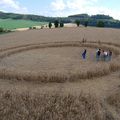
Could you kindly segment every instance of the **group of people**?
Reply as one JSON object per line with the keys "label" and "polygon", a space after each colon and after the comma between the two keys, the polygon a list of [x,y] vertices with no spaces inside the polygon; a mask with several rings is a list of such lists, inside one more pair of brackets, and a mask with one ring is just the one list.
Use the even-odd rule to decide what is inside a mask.
{"label": "group of people", "polygon": [[[110,50],[106,51],[101,49],[97,49],[96,54],[96,61],[111,61],[112,55],[112,51]],[[82,54],[82,58],[85,59],[86,59],[87,50],[85,49],[83,53]]]}
{"label": "group of people", "polygon": [[103,61],[110,61],[112,57],[112,51],[110,50],[107,51],[99,49],[96,51],[96,60],[98,61],[102,60]]}

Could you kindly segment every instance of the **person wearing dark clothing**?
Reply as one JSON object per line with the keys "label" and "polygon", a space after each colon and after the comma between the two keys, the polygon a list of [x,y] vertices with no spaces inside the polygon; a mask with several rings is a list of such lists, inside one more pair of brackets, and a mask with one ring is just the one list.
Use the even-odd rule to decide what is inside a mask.
{"label": "person wearing dark clothing", "polygon": [[108,60],[111,61],[112,55],[112,51],[110,49],[108,55]]}
{"label": "person wearing dark clothing", "polygon": [[97,53],[98,56],[100,56],[100,53],[101,55],[100,49]]}
{"label": "person wearing dark clothing", "polygon": [[102,49],[100,49],[96,51],[96,60],[99,61],[100,60],[101,50]]}
{"label": "person wearing dark clothing", "polygon": [[82,54],[82,58],[85,59],[86,59],[86,55],[87,51],[86,48]]}

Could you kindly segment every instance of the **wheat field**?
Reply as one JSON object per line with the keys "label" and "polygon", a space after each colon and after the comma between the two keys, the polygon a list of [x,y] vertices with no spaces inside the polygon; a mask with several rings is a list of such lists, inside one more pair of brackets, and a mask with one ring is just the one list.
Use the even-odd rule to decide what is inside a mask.
{"label": "wheat field", "polygon": [[[5,120],[120,120],[119,94],[120,88],[120,29],[94,28],[89,27],[87,28],[82,27],[78,28],[72,27],[74,28],[45,29],[37,30],[32,30],[17,32],[6,34],[0,36],[0,119]],[[111,61],[96,61],[95,55],[98,48],[105,50],[111,50],[113,53]],[[86,60],[83,60],[81,55],[85,48],[87,51],[87,56]]]}

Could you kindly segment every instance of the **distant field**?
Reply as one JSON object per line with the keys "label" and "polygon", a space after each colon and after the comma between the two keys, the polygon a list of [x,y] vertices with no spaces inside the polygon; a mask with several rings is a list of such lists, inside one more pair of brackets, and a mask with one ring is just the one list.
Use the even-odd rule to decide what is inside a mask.
{"label": "distant field", "polygon": [[37,26],[47,24],[47,22],[36,22],[28,20],[19,20],[5,19],[0,19],[0,27],[4,28],[5,29],[10,29],[23,28],[34,26]]}

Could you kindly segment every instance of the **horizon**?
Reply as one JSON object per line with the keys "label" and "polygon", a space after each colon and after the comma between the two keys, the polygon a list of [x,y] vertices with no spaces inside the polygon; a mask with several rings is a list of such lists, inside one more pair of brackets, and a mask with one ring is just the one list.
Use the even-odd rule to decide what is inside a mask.
{"label": "horizon", "polygon": [[0,3],[0,11],[10,13],[28,14],[29,14],[52,17],[67,17],[70,15],[83,14],[83,13],[87,14],[91,16],[92,15],[101,14],[108,15],[116,19],[120,20],[119,12],[120,10],[119,6],[120,2],[119,0],[112,0],[108,1],[104,0],[75,0],[77,1],[71,0],[53,0],[39,1],[37,0],[36,2],[32,1],[24,0],[1,0]]}
{"label": "horizon", "polygon": [[[4,13],[8,14],[6,13],[15,14],[26,15],[30,15],[41,16],[46,17],[50,17],[52,16],[39,15],[32,13],[34,14],[30,13],[32,14],[28,13],[24,14],[23,13],[19,13],[15,12],[17,13],[12,12],[8,12],[0,11],[0,12]],[[85,14],[90,16],[99,15],[103,15],[107,16],[112,17],[112,16],[104,14],[96,14],[90,15],[86,13],[82,13],[78,14],[71,14],[67,16],[58,16],[58,18],[61,17],[59,18],[63,17],[67,17],[77,15],[85,15]],[[56,19],[56,16],[53,16],[53,19],[55,17]],[[113,17],[113,19],[114,19],[114,18]]]}

